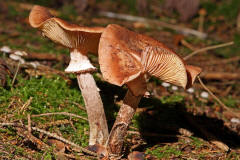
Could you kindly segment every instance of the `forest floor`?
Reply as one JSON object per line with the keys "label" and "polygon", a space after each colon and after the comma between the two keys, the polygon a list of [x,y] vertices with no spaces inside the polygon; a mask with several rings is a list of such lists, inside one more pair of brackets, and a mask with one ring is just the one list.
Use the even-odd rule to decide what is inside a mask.
{"label": "forest floor", "polygon": [[[233,0],[229,3],[211,0],[213,1],[201,1],[201,7],[207,11],[204,24],[203,32],[209,35],[204,39],[194,36],[186,35],[181,39],[191,45],[179,44],[179,32],[170,29],[154,25],[105,17],[94,14],[94,10],[89,9],[80,16],[76,13],[72,4],[66,4],[57,8],[50,1],[44,5],[54,9],[59,17],[74,23],[89,26],[105,26],[112,23],[119,24],[137,32],[150,36],[160,41],[183,57],[188,55],[194,50],[218,44],[234,41],[233,45],[200,53],[188,59],[187,63],[201,67],[203,71],[201,77],[206,85],[229,109],[224,108],[204,90],[198,81],[194,84],[193,89],[188,91],[172,86],[164,87],[161,81],[152,78],[148,84],[148,89],[151,94],[150,98],[142,98],[126,138],[124,147],[125,159],[130,152],[137,151],[145,153],[147,159],[240,159],[240,77],[240,49],[239,45],[240,35],[236,28],[236,11],[231,6],[240,6],[239,2]],[[56,115],[38,116],[44,113],[67,112],[87,118],[83,100],[74,75],[64,73],[64,69],[68,63],[69,57],[69,51],[62,47],[43,37],[40,32],[30,26],[28,22],[28,16],[32,5],[31,0],[26,3],[17,1],[0,2],[0,47],[7,46],[13,51],[19,51],[39,55],[34,57],[23,56],[25,62],[33,65],[22,65],[10,58],[10,54],[0,52],[0,123],[6,124],[0,127],[0,159],[94,159],[94,157],[84,154],[78,149],[35,130],[30,134],[26,127],[17,127],[6,123],[28,125],[31,121],[31,125],[60,136],[83,147],[87,147],[88,143],[89,127],[86,119],[64,114]],[[103,80],[99,69],[97,57],[90,56],[91,60],[98,69],[94,76],[101,94],[109,126],[112,126],[123,98],[126,92],[126,87],[118,87],[108,83]],[[196,15],[190,22],[183,23],[176,20],[179,16],[173,12],[169,17],[158,11],[156,6],[161,5],[159,1],[159,5],[155,4],[155,11],[146,18],[153,19],[197,30],[200,16]],[[96,1],[97,10],[109,10],[120,13],[131,14],[138,16],[136,9],[132,9],[133,4],[129,2],[122,3],[109,0],[103,1]],[[214,78],[206,77],[210,73],[215,73]],[[223,78],[219,77],[215,74],[224,74]],[[39,64],[44,67],[33,67]],[[45,55],[53,55],[52,59]],[[44,3],[39,0],[39,4]]]}

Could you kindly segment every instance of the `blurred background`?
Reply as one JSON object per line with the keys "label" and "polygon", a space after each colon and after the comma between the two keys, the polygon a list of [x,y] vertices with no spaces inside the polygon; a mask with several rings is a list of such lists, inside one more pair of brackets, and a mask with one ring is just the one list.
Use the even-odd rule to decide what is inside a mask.
{"label": "blurred background", "polygon": [[[110,24],[118,24],[136,32],[147,35],[163,43],[182,57],[188,56],[195,51],[194,55],[187,58],[186,63],[201,67],[204,71],[200,76],[205,85],[218,97],[221,102],[217,102],[203,86],[197,81],[193,87],[185,91],[178,87],[152,78],[148,84],[151,99],[143,98],[134,120],[127,139],[126,150],[144,152],[148,159],[182,159],[186,158],[201,159],[238,159],[240,152],[240,86],[240,0],[234,0],[105,0],[16,0],[6,1],[0,0],[0,106],[1,122],[12,121],[20,121],[27,123],[26,114],[38,114],[50,112],[64,111],[86,116],[86,113],[78,106],[84,106],[82,98],[74,75],[65,74],[64,70],[69,60],[69,51],[63,47],[43,37],[40,32],[30,26],[28,20],[29,11],[36,4],[47,7],[53,15],[72,23],[84,26],[100,26],[104,27]],[[45,152],[32,143],[31,140],[26,140],[19,131],[10,127],[0,128],[0,157],[36,159],[46,156],[53,160],[55,155],[51,149]],[[41,126],[45,129],[59,134],[83,146],[87,146],[88,132],[88,123],[78,119],[67,119],[65,115],[32,119],[35,125]],[[101,92],[110,126],[112,125],[124,95],[126,88],[117,87],[104,82],[100,70],[94,75]],[[68,149],[64,146],[66,154],[73,155],[73,159],[80,155],[75,154],[73,150]],[[97,57],[90,55],[91,61],[99,68]],[[42,140],[47,138],[35,133],[35,136]],[[210,47],[200,52],[199,49]]]}

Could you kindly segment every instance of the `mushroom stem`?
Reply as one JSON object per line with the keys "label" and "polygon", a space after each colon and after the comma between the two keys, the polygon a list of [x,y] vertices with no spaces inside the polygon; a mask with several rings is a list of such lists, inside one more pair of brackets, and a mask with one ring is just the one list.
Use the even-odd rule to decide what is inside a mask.
{"label": "mushroom stem", "polygon": [[71,73],[75,73],[77,76],[78,84],[82,94],[87,112],[90,130],[89,145],[93,145],[98,144],[104,145],[106,142],[109,134],[108,132],[108,128],[106,119],[103,106],[99,92],[94,79],[90,72],[94,71],[96,69],[91,63],[86,55],[81,51],[77,49],[73,49],[70,54],[70,58],[71,58],[69,65],[65,70],[67,72]]}
{"label": "mushroom stem", "polygon": [[104,145],[106,143],[108,136],[108,128],[106,119],[102,102],[98,90],[99,90],[92,75],[89,73],[80,73],[82,74],[77,74],[77,78],[80,90],[81,90],[88,116],[88,118],[90,130],[89,145],[93,145],[98,144]]}
{"label": "mushroom stem", "polygon": [[114,155],[119,156],[121,153],[125,135],[126,135],[128,128],[135,113],[139,103],[142,96],[136,96],[129,90],[128,90],[126,95],[124,98],[122,106],[121,106],[119,111],[115,122],[110,133],[110,134],[107,145],[107,149],[110,155]]}

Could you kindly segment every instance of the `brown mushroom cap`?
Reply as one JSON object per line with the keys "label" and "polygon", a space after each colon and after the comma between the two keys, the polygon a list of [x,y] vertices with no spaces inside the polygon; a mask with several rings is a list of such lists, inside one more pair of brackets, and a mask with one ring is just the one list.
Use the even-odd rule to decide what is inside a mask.
{"label": "brown mushroom cap", "polygon": [[104,28],[100,27],[84,27],[73,24],[71,24],[65,21],[58,18],[53,17],[48,10],[44,7],[42,7],[37,5],[33,7],[31,12],[29,16],[29,22],[33,28],[39,28],[43,33],[46,36],[53,41],[62,45],[69,48],[76,48],[82,51],[83,52],[88,52],[97,53],[99,41],[102,32],[103,32]]}
{"label": "brown mushroom cap", "polygon": [[187,65],[185,66],[187,71],[188,81],[186,88],[188,88],[192,86],[196,78],[200,73],[202,70],[201,68],[195,66],[189,65]]}
{"label": "brown mushroom cap", "polygon": [[120,86],[133,80],[139,76],[145,73],[149,74],[167,82],[186,88],[188,81],[187,71],[183,60],[175,53],[166,47],[161,43],[147,36],[142,35],[128,30],[120,26],[111,24],[107,26],[107,27],[102,34],[100,41],[99,48],[99,58],[100,68],[102,72],[104,78],[109,82],[116,85]]}

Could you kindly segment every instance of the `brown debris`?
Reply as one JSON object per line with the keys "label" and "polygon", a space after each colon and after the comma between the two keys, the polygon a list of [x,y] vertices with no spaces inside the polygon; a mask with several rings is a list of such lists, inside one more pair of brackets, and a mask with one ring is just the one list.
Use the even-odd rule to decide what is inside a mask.
{"label": "brown debris", "polygon": [[47,53],[39,53],[30,52],[30,53],[25,54],[27,55],[23,55],[23,58],[31,60],[37,60],[52,61],[57,61],[65,63],[69,63],[70,59],[70,57],[66,55],[62,54],[59,55]]}
{"label": "brown debris", "polygon": [[239,11],[236,22],[237,26],[237,29],[239,33],[240,31],[240,13]]}
{"label": "brown debris", "polygon": [[211,132],[207,131],[207,130],[202,124],[196,123],[194,119],[190,116],[186,114],[183,114],[185,119],[194,127],[199,131],[200,131],[200,133],[204,135],[209,142],[215,145],[219,148],[226,152],[229,151],[230,148],[225,144],[222,142],[218,140],[216,140],[216,138]]}
{"label": "brown debris", "polygon": [[85,11],[88,5],[88,0],[74,0],[73,3],[75,7],[78,14],[80,14]]}
{"label": "brown debris", "polygon": [[165,0],[165,9],[167,10],[171,10],[169,11],[173,10],[173,9],[178,11],[180,15],[180,20],[183,21],[187,21],[189,20],[197,13],[199,5],[199,0]]}
{"label": "brown debris", "polygon": [[13,77],[13,74],[14,72],[11,66],[5,62],[6,61],[1,58],[0,59],[0,86],[5,86],[6,82],[6,77],[8,76]]}
{"label": "brown debris", "polygon": [[139,14],[143,16],[146,15],[147,15],[148,11],[148,0],[137,0],[137,9]]}
{"label": "brown debris", "polygon": [[47,141],[47,143],[51,146],[55,146],[55,149],[59,152],[65,152],[65,149],[66,147],[64,143],[60,141],[55,139],[49,138]]}
{"label": "brown debris", "polygon": [[34,144],[36,145],[38,149],[43,150],[48,149],[49,147],[48,145],[43,142],[42,141],[31,134],[29,134],[27,130],[23,128],[17,128],[17,133],[21,136],[27,139],[28,140],[29,140]]}
{"label": "brown debris", "polygon": [[145,158],[145,154],[142,152],[134,151],[128,155],[128,160],[144,160]]}

